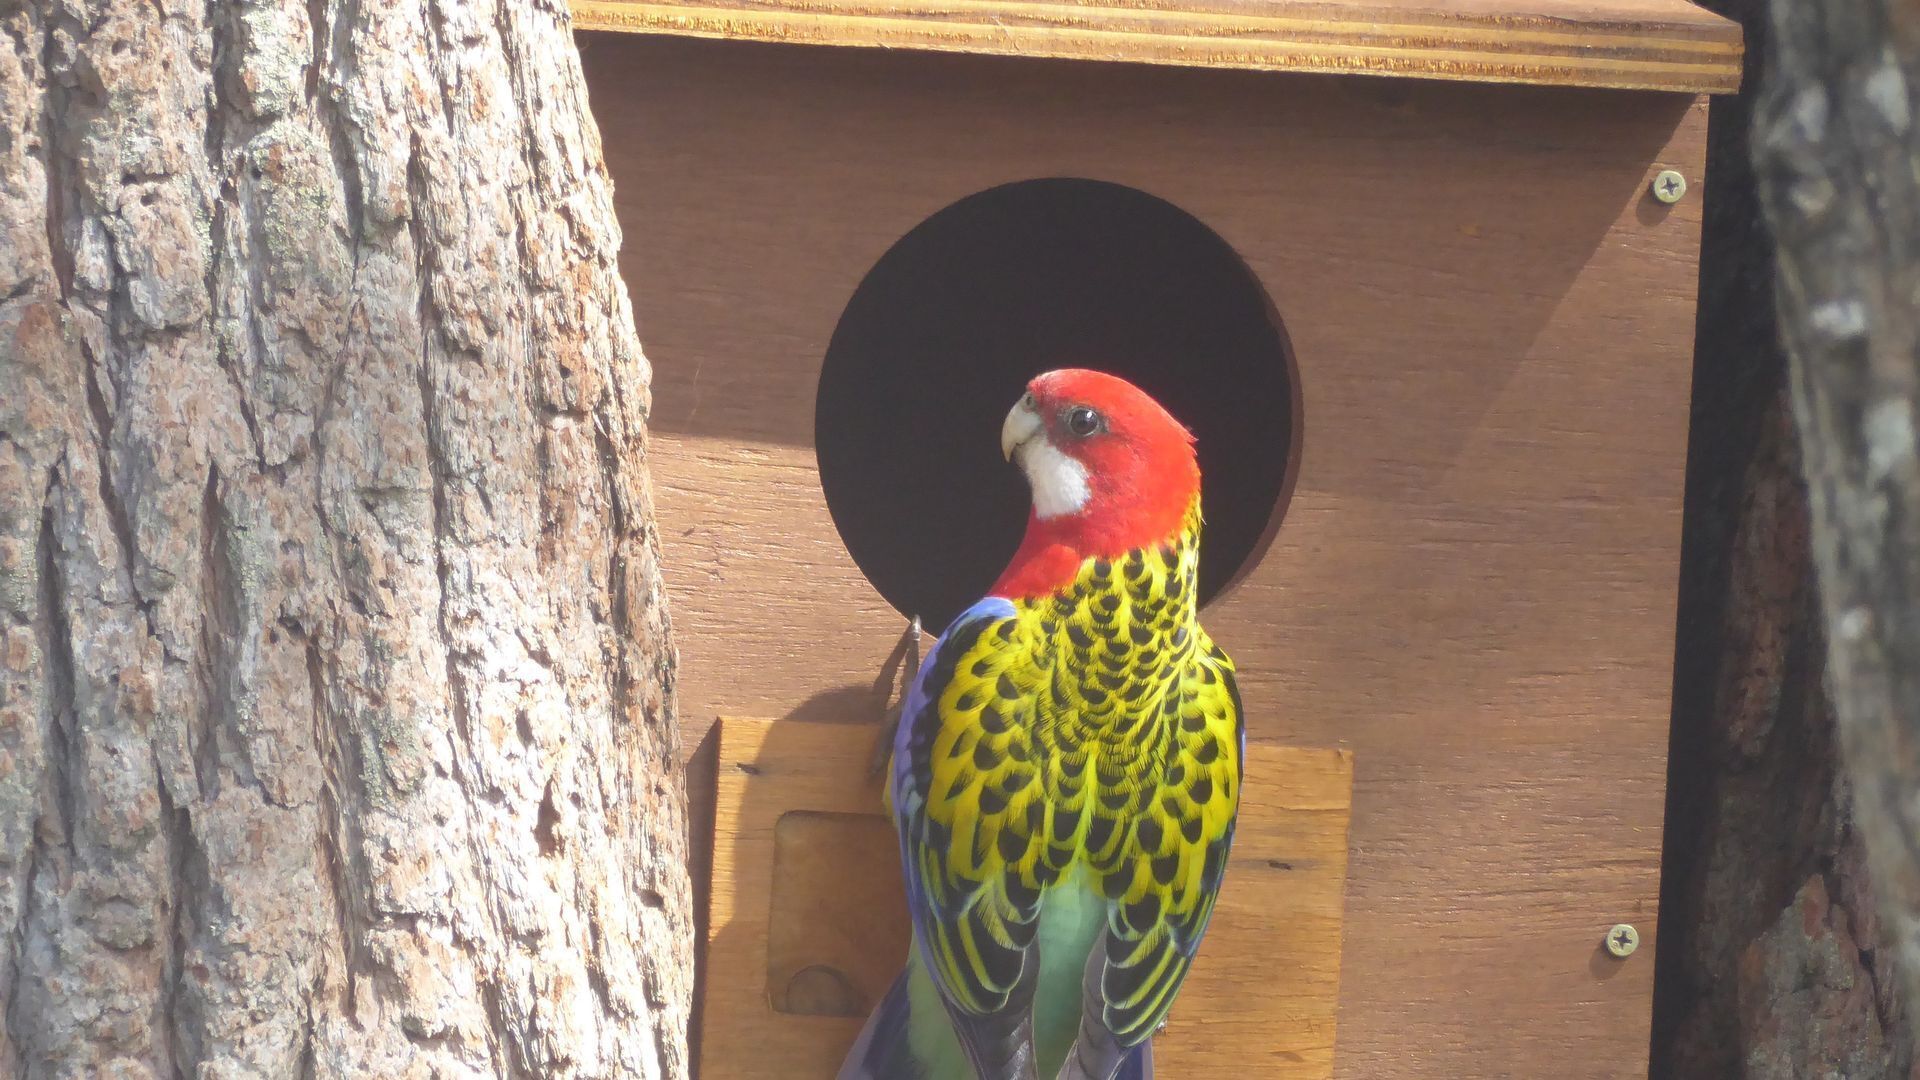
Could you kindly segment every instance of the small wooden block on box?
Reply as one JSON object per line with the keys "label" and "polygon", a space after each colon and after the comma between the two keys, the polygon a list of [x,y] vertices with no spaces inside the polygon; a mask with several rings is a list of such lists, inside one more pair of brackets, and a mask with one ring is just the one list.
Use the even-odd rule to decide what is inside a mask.
{"label": "small wooden block on box", "polygon": [[[728,1080],[778,1077],[789,1080],[833,1077],[864,1020],[903,964],[910,935],[894,836],[868,763],[875,729],[868,725],[726,719],[721,723],[701,1053],[701,1075]],[[1233,857],[1211,927],[1165,1032],[1155,1040],[1160,1075],[1189,1080],[1255,1075],[1283,1080],[1323,1080],[1332,1073],[1352,772],[1348,751],[1251,744]]]}

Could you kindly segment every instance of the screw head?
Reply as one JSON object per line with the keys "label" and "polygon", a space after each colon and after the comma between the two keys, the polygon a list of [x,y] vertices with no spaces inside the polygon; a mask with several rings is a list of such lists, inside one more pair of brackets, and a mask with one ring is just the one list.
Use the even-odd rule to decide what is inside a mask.
{"label": "screw head", "polygon": [[1631,955],[1637,950],[1639,943],[1639,934],[1633,926],[1626,924],[1617,924],[1608,931],[1605,940],[1605,948],[1612,956],[1623,959]]}
{"label": "screw head", "polygon": [[1678,202],[1687,192],[1687,182],[1683,174],[1671,169],[1658,172],[1651,185],[1652,194],[1658,201],[1670,205]]}

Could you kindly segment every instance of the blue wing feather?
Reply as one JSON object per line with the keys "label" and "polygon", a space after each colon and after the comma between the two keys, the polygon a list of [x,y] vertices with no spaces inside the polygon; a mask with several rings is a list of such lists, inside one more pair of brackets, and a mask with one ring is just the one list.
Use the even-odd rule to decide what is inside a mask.
{"label": "blue wing feather", "polygon": [[915,1080],[922,1072],[909,1042],[911,1010],[908,987],[908,975],[904,970],[896,979],[888,993],[870,1015],[858,1038],[848,1054],[835,1080]]}
{"label": "blue wing feather", "polygon": [[1154,1068],[1151,1040],[1140,1044],[1127,1056],[1112,1080],[1153,1080]]}

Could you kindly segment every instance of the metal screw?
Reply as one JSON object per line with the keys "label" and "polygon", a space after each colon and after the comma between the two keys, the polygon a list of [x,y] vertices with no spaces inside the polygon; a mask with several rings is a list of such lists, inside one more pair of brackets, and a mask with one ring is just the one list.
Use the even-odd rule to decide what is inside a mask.
{"label": "metal screw", "polygon": [[1626,958],[1635,952],[1639,944],[1639,934],[1633,926],[1626,924],[1617,924],[1608,931],[1605,940],[1605,947],[1610,954],[1617,958]]}
{"label": "metal screw", "polygon": [[1658,173],[1651,185],[1653,196],[1663,203],[1671,205],[1683,198],[1687,190],[1687,182],[1683,175],[1675,170],[1667,169]]}

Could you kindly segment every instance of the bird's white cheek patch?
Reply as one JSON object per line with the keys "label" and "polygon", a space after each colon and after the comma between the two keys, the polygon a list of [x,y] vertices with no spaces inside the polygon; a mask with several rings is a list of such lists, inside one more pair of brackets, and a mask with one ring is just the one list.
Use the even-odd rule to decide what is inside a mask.
{"label": "bird's white cheek patch", "polygon": [[1085,507],[1089,497],[1088,473],[1080,462],[1062,453],[1044,439],[1033,439],[1020,448],[1021,465],[1028,479],[1035,513],[1042,520],[1077,512]]}

